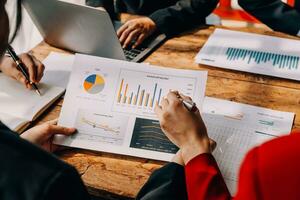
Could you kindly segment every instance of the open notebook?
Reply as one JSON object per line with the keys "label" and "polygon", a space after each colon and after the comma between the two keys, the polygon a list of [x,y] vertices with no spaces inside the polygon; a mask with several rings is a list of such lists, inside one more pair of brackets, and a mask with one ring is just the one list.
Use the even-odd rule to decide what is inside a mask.
{"label": "open notebook", "polygon": [[20,84],[14,80],[12,80],[0,73],[0,120],[11,129],[18,132],[22,132],[29,126],[30,122],[35,120],[38,117],[53,103],[63,94],[67,86],[74,58],[74,55],[70,55],[58,53],[51,52],[47,58],[43,62],[46,68],[45,73],[40,85],[38,86],[41,91],[43,95],[40,97],[33,91],[28,91]]}
{"label": "open notebook", "polygon": [[12,79],[0,73],[0,118],[2,122],[12,129],[19,132],[23,131],[29,124],[30,122],[34,120],[64,93],[65,89],[63,88],[48,85],[44,84],[39,84],[38,86],[41,92],[42,96],[38,96],[33,90],[29,90],[25,89],[23,85]]}
{"label": "open notebook", "polygon": [[38,86],[43,96],[38,96],[34,91],[30,91],[16,81],[11,79],[0,73],[0,120],[11,129],[15,131],[20,132],[24,131],[29,125],[31,121],[33,121],[38,117],[52,104],[60,97],[62,96],[64,92],[69,79],[69,75],[73,61],[74,56],[70,55],[60,54],[56,53],[52,53],[45,59],[44,63],[46,68],[44,77],[41,82]]}

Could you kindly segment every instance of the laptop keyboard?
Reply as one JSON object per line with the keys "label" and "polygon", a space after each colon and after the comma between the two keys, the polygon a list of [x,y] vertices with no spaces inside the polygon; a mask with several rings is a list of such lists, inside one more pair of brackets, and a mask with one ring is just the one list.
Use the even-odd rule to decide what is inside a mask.
{"label": "laptop keyboard", "polygon": [[124,51],[126,59],[130,61],[134,59],[135,58],[145,50],[145,48],[138,48],[136,49],[124,49]]}

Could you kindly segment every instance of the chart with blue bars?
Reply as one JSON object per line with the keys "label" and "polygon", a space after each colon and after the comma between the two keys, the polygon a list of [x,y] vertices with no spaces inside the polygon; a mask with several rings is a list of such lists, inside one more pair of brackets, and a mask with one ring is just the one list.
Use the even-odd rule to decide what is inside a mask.
{"label": "chart with blue bars", "polygon": [[154,114],[154,109],[157,104],[161,104],[163,97],[167,95],[170,90],[176,90],[180,91],[187,96],[194,96],[196,81],[196,79],[187,77],[174,76],[163,74],[154,74],[142,72],[134,70],[121,70],[121,71],[117,87],[115,93],[115,97],[113,110],[116,112],[128,113],[141,114]]}
{"label": "chart with blue bars", "polygon": [[249,64],[253,63],[260,64],[272,62],[272,66],[279,68],[279,69],[296,70],[300,67],[299,66],[300,57],[298,56],[287,55],[261,51],[252,50],[239,48],[235,48],[229,47],[226,51],[227,60],[230,61],[243,61]]}

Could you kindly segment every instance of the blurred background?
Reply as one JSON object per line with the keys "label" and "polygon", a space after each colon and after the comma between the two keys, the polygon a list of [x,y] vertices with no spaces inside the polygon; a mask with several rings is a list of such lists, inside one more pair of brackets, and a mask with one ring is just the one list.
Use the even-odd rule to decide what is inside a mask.
{"label": "blurred background", "polygon": [[[261,24],[255,19],[242,10],[239,6],[236,0],[220,0],[219,6],[217,8],[214,12],[214,15],[210,16],[206,21],[210,24],[220,24],[226,26],[234,27],[261,26],[265,26]],[[23,9],[23,20],[21,28],[18,36],[13,44],[14,47],[18,53],[30,50],[32,48],[38,44],[42,40],[41,36],[28,15],[25,9]],[[73,3],[78,4],[85,5],[85,4],[96,7],[103,5],[107,7],[108,11],[112,11],[113,8],[109,2],[111,2],[114,0],[62,0],[64,1]],[[7,8],[10,18],[10,19],[14,19],[15,9],[15,0],[9,0],[7,4]],[[294,0],[282,0],[290,5],[294,5]],[[11,24],[14,25],[14,20],[12,20]]]}

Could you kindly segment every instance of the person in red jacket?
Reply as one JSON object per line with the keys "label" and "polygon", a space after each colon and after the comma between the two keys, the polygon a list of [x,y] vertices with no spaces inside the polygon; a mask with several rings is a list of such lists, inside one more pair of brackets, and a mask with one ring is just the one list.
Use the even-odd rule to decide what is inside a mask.
{"label": "person in red jacket", "polygon": [[[202,120],[199,111],[195,113],[189,112],[182,103],[182,99],[189,98],[172,91],[163,101],[161,106],[157,105],[155,110],[159,118],[163,131],[172,142],[177,145],[180,149],[172,161],[184,166],[184,172],[186,188],[177,188],[180,193],[185,189],[189,200],[222,200],[233,199],[226,186],[223,178],[216,161],[211,153],[213,149],[213,144],[209,138],[205,125]],[[265,143],[253,149],[247,154],[240,170],[237,195],[234,198],[236,200],[300,200],[300,134],[295,133],[288,136],[278,138]],[[152,181],[148,181],[144,187],[146,187]],[[156,181],[159,182],[159,176]]]}

